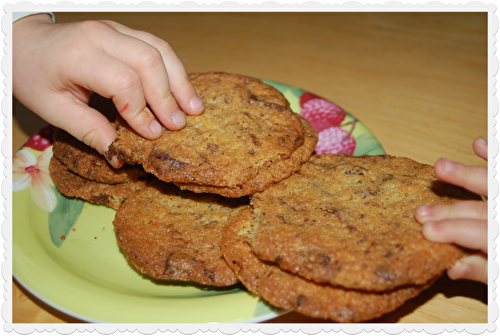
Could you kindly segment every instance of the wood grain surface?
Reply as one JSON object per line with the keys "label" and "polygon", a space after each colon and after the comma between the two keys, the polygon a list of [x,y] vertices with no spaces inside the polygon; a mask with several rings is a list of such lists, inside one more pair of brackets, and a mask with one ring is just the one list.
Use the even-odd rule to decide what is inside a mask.
{"label": "wood grain surface", "polygon": [[[481,13],[263,13],[74,13],[56,13],[57,23],[101,19],[114,20],[133,28],[148,31],[168,41],[184,64],[188,72],[222,71],[247,75],[279,82],[298,87],[333,101],[358,118],[377,138],[388,154],[409,157],[419,162],[433,164],[440,156],[472,165],[486,165],[472,150],[472,141],[481,135],[488,140],[487,83],[487,13]],[[471,281],[452,281],[444,275],[435,285],[397,310],[372,322],[423,323],[488,323],[487,286]],[[13,290],[13,323],[66,323],[81,322],[48,306],[29,293],[14,281]],[[15,100],[13,110],[13,154],[17,151],[28,138],[46,123]],[[329,323],[294,313],[288,313],[265,323]]]}

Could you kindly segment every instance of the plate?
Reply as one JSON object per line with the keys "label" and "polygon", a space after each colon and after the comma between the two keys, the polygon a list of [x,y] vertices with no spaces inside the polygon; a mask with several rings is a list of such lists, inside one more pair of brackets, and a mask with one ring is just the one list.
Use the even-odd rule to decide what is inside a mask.
{"label": "plate", "polygon": [[[220,288],[200,285],[189,282],[157,280],[143,275],[128,263],[117,244],[112,223],[115,213],[113,209],[88,203],[81,200],[66,198],[54,187],[48,173],[48,163],[52,154],[51,135],[54,129],[49,125],[29,139],[14,156],[14,167],[15,171],[13,183],[13,274],[22,286],[48,305],[80,320],[89,322],[130,323],[250,323],[268,320],[286,312],[276,308],[246,291],[242,285]],[[343,152],[354,155],[372,155],[385,153],[382,147],[374,136],[360,121],[334,103],[303,90],[275,82],[264,81],[282,92],[289,101],[294,112],[302,114],[317,129],[320,140],[317,149],[317,153],[334,152]]]}

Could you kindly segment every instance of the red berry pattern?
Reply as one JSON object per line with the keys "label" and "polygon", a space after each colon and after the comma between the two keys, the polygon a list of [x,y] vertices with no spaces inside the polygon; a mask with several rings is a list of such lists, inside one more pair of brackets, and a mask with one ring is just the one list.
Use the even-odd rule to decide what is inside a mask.
{"label": "red berry pattern", "polygon": [[322,131],[331,127],[336,127],[340,125],[346,116],[345,111],[337,105],[326,100],[321,98],[315,98],[309,100],[302,105],[301,114],[312,126],[318,133]]}
{"label": "red berry pattern", "polygon": [[344,153],[349,155],[353,155],[356,146],[356,142],[353,136],[348,132],[338,127],[332,127],[322,131],[318,133],[318,138],[319,138],[317,146],[315,150],[316,154],[329,153],[337,154],[340,153]]}
{"label": "red berry pattern", "polygon": [[322,99],[322,98],[318,96],[308,92],[303,92],[299,99],[300,105],[302,108],[304,104],[313,99]]}
{"label": "red berry pattern", "polygon": [[52,139],[53,134],[55,130],[55,127],[49,124],[47,125],[29,139],[22,147],[28,147],[38,151],[43,151],[48,147],[52,145],[53,140]]}

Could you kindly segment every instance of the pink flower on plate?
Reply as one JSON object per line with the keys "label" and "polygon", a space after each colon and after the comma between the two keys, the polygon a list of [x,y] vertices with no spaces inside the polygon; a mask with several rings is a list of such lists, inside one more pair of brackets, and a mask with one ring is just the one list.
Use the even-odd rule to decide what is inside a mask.
{"label": "pink flower on plate", "polygon": [[48,147],[36,158],[34,154],[27,150],[23,149],[19,150],[13,157],[13,192],[24,190],[29,187],[32,199],[39,207],[48,212],[54,211],[57,201],[54,190],[52,189],[53,183],[49,173],[49,163],[52,156],[52,147]]}

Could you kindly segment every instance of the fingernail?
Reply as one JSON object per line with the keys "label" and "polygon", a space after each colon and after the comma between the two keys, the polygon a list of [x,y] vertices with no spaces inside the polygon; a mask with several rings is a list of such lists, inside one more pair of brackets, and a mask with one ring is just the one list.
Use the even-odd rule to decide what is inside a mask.
{"label": "fingernail", "polygon": [[117,155],[113,155],[110,150],[106,151],[104,155],[107,160],[113,168],[118,169],[122,167],[125,163],[125,160],[123,159],[119,159]]}
{"label": "fingernail", "polygon": [[487,144],[487,142],[482,136],[477,139],[483,144]]}
{"label": "fingernail", "polygon": [[171,115],[174,124],[180,126],[185,124],[186,122],[185,116],[183,112],[181,110],[177,110]]}
{"label": "fingernail", "polygon": [[155,135],[159,136],[162,134],[163,130],[163,128],[161,124],[155,119],[153,119],[150,124],[150,129]]}
{"label": "fingernail", "polygon": [[125,163],[126,162],[122,159],[120,159],[115,156],[111,158],[111,164],[114,168],[118,169],[122,167]]}
{"label": "fingernail", "polygon": [[202,101],[201,100],[198,96],[194,97],[193,97],[190,102],[190,107],[192,111],[200,111],[202,110],[204,106]]}
{"label": "fingernail", "polygon": [[424,205],[422,205],[417,208],[417,212],[420,218],[426,218],[430,213],[430,206]]}
{"label": "fingernail", "polygon": [[121,155],[117,154],[114,150],[113,142],[111,142],[107,147],[107,148],[103,154],[103,155],[107,160],[112,167],[116,169],[118,169],[122,167],[125,163],[125,161]]}
{"label": "fingernail", "polygon": [[450,172],[454,170],[455,169],[454,164],[453,162],[445,158],[441,158],[443,165],[444,170]]}
{"label": "fingernail", "polygon": [[469,265],[465,263],[460,260],[459,260],[451,267],[450,267],[447,273],[449,277],[453,280],[463,278],[465,277],[469,270]]}
{"label": "fingernail", "polygon": [[422,228],[422,234],[424,235],[425,239],[432,241],[436,241],[436,224],[433,222],[428,222],[427,224],[426,222]]}

